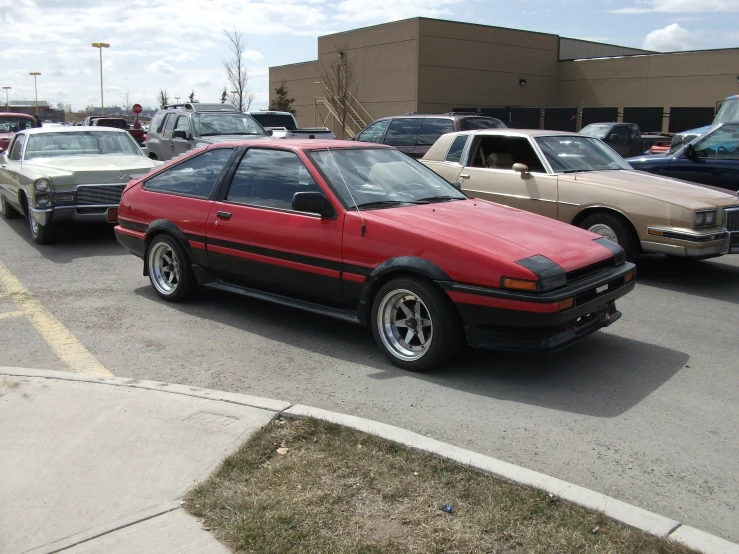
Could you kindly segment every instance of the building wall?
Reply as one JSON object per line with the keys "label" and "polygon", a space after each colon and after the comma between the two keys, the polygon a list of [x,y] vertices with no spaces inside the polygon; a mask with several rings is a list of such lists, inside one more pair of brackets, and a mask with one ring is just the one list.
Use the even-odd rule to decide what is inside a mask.
{"label": "building wall", "polygon": [[570,60],[588,58],[610,57],[641,54],[650,54],[650,51],[584,40],[567,38],[561,38],[559,44],[559,60]]}
{"label": "building wall", "polygon": [[[477,108],[507,106],[539,106],[555,101],[559,41],[557,36],[509,29],[425,19],[420,19],[418,112],[443,112],[458,108]],[[526,79],[526,86],[519,85],[519,79]]]}

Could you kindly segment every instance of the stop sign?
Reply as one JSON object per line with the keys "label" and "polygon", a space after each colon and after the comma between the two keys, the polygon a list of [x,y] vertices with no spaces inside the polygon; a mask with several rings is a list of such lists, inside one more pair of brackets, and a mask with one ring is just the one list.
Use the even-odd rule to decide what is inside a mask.
{"label": "stop sign", "polygon": [[140,114],[142,111],[142,107],[141,105],[137,103],[138,104],[134,104],[132,108],[133,113],[138,114]]}

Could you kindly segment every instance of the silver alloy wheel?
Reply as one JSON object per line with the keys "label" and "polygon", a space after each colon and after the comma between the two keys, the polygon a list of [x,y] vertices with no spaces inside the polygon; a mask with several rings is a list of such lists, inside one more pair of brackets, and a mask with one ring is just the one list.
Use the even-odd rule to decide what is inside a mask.
{"label": "silver alloy wheel", "polygon": [[614,230],[609,226],[605,224],[601,223],[596,224],[591,226],[588,230],[591,232],[606,238],[617,244],[619,243],[618,238]]}
{"label": "silver alloy wheel", "polygon": [[173,294],[179,285],[180,279],[180,272],[179,261],[173,249],[166,242],[157,242],[151,249],[149,255],[149,269],[152,283],[157,290],[162,294],[167,296]]}
{"label": "silver alloy wheel", "polygon": [[381,301],[377,314],[377,325],[382,342],[389,352],[399,359],[405,361],[415,361],[427,354],[433,339],[433,323],[428,309],[422,300],[413,292],[403,289],[390,291]]}

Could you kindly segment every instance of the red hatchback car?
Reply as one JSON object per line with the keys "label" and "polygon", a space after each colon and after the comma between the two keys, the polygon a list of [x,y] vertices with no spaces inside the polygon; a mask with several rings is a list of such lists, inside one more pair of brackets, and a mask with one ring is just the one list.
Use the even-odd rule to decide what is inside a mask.
{"label": "red hatchback car", "polygon": [[601,237],[560,222],[485,201],[471,199],[430,170],[391,147],[340,141],[288,141],[270,139],[214,145],[190,152],[129,183],[121,199],[116,237],[123,246],[144,260],[144,273],[161,299],[174,302],[186,300],[203,286],[287,305],[370,327],[380,348],[395,365],[412,370],[425,370],[451,357],[464,336],[472,347],[518,350],[553,350],[568,345],[620,318],[614,301],[634,288],[635,266],[626,262],[621,247]]}

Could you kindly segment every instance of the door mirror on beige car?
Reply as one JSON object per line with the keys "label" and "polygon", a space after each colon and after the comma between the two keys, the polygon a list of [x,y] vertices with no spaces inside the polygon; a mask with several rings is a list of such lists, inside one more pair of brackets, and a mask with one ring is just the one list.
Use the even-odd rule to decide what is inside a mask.
{"label": "door mirror on beige car", "polygon": [[528,179],[530,176],[529,169],[527,165],[526,164],[518,163],[514,163],[512,167],[513,170],[520,173],[522,179]]}

